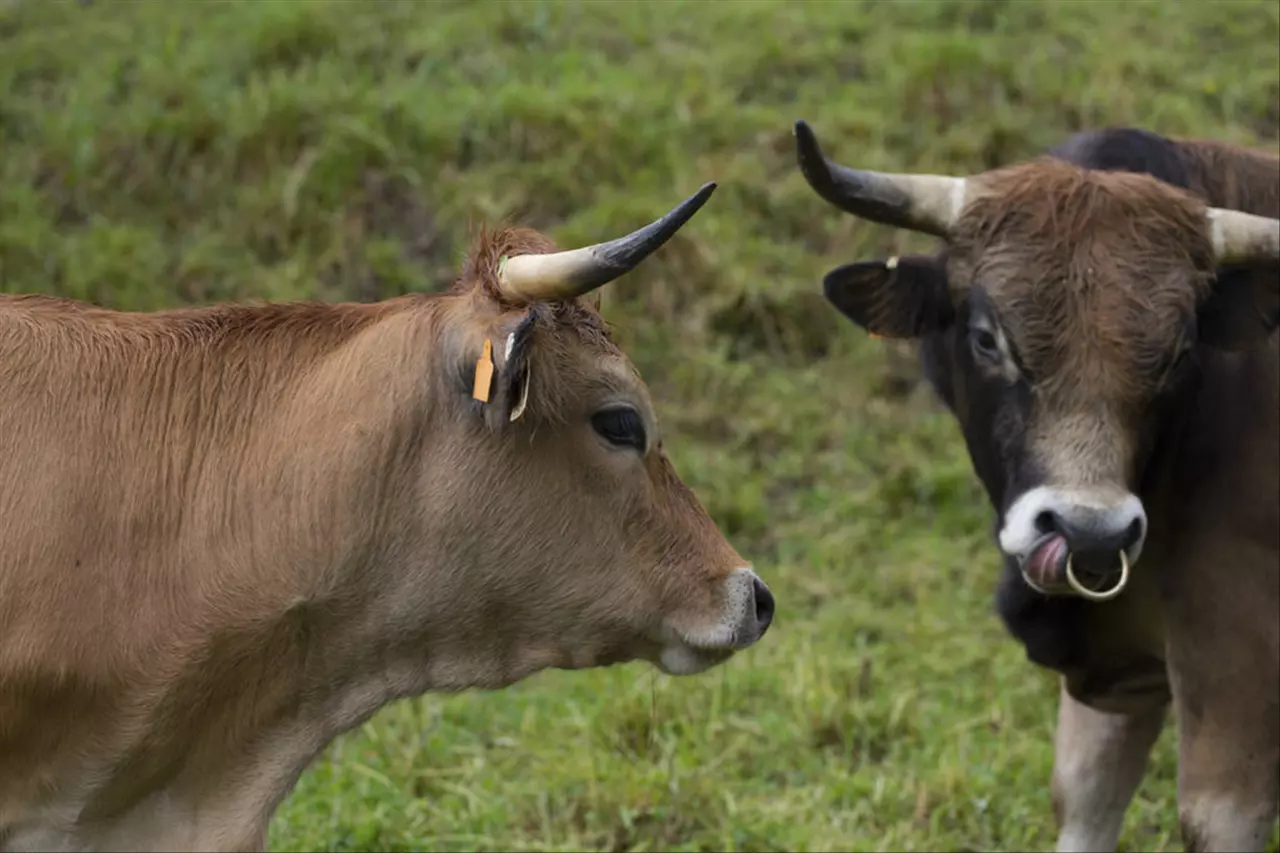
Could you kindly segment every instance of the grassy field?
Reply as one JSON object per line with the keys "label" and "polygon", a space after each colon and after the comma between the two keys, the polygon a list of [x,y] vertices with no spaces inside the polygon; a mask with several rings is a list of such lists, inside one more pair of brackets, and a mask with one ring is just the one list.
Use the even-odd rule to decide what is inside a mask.
{"label": "grassy field", "polygon": [[[333,746],[304,776],[273,824],[272,850],[963,850],[1052,848],[1054,833],[1048,790],[1056,688],[1003,633],[990,604],[996,571],[990,514],[952,422],[936,408],[904,354],[867,339],[821,300],[820,277],[829,267],[872,253],[927,244],[841,216],[810,193],[794,165],[791,122],[806,117],[838,158],[877,169],[967,171],[1030,155],[1074,130],[1113,122],[1274,146],[1280,133],[1280,4],[1257,2],[686,2],[181,2],[6,0],[0,3],[0,271],[5,290],[56,292],[129,309],[225,299],[376,298],[447,285],[478,222],[505,219],[545,229],[566,246],[613,236],[650,220],[711,178],[722,185],[708,207],[653,260],[604,292],[604,312],[653,389],[678,470],[778,594],[778,621],[762,645],[703,677],[674,681],[639,663],[591,673],[545,673],[502,693],[431,697],[394,705]],[[1172,731],[1166,730],[1127,822],[1122,849],[1178,849]]]}

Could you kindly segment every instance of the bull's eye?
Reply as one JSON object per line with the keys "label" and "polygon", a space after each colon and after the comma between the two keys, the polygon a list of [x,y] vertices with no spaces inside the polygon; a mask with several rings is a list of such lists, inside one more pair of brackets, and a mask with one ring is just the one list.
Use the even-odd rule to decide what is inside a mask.
{"label": "bull's eye", "polygon": [[971,343],[976,354],[985,359],[998,362],[1002,357],[999,348],[998,342],[994,334],[988,329],[975,327],[971,329],[970,337]]}
{"label": "bull's eye", "polygon": [[646,435],[643,420],[637,411],[629,406],[617,406],[599,410],[591,416],[592,424],[597,433],[613,445],[619,447],[629,447],[643,453],[646,446]]}

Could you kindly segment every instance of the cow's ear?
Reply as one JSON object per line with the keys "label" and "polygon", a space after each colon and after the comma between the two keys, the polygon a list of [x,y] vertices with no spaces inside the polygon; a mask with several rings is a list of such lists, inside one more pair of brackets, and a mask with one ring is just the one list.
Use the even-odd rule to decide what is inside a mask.
{"label": "cow's ear", "polygon": [[481,349],[472,363],[472,373],[468,389],[476,405],[482,408],[485,421],[494,429],[501,429],[503,425],[520,420],[524,415],[528,404],[532,365],[532,347],[539,314],[537,305],[519,312],[506,315],[492,328],[491,335],[483,340]]}
{"label": "cow's ear", "polygon": [[944,330],[953,322],[955,311],[949,292],[944,262],[939,258],[928,256],[907,256],[847,265],[832,270],[824,277],[824,293],[829,302],[855,323],[874,335],[889,338],[909,339]]}
{"label": "cow's ear", "polygon": [[1199,309],[1197,323],[1199,339],[1209,346],[1225,349],[1244,349],[1261,342],[1274,332],[1280,322],[1280,265],[1270,263],[1263,265],[1253,264],[1246,266],[1225,267],[1220,269],[1211,294]]}
{"label": "cow's ear", "polygon": [[524,415],[527,407],[531,378],[533,340],[539,313],[536,306],[527,310],[522,317],[510,324],[501,345],[501,357],[495,364],[494,395],[490,409],[490,418],[497,421],[494,427],[517,421]]}

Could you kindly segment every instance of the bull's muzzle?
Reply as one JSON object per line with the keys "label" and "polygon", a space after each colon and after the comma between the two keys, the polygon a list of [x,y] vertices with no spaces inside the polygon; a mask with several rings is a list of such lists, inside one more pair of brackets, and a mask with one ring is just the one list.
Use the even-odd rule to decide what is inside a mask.
{"label": "bull's muzzle", "polygon": [[[1116,598],[1127,586],[1130,575],[1130,563],[1126,552],[1122,549],[1117,552],[1120,564],[1120,572],[1114,585],[1104,590],[1091,589],[1081,582],[1075,570],[1073,554],[1068,551],[1065,564],[1065,577],[1067,584],[1074,593],[1087,600],[1095,602],[1103,602]],[[1044,595],[1053,594],[1033,579],[1023,562],[1020,568],[1024,581],[1032,588]]]}

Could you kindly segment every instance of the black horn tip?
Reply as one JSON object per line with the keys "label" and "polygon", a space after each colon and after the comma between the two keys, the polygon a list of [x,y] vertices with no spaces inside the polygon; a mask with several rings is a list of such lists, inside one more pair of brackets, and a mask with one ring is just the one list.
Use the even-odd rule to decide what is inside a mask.
{"label": "black horn tip", "polygon": [[815,157],[820,160],[824,159],[814,131],[804,120],[796,120],[793,129],[793,134],[796,139],[797,153],[802,163],[806,159],[811,159]]}
{"label": "black horn tip", "polygon": [[593,247],[591,252],[596,262],[592,266],[581,271],[574,282],[581,292],[597,287],[618,277],[633,268],[664,244],[692,218],[705,204],[717,187],[717,182],[709,181],[696,192],[659,219],[631,234]]}
{"label": "black horn tip", "polygon": [[632,265],[659,247],[669,239],[701,209],[714,192],[717,186],[716,182],[712,181],[704,184],[698,191],[661,218],[618,242],[627,241],[631,251],[637,253]]}
{"label": "black horn tip", "polygon": [[672,211],[672,214],[685,214],[682,224],[702,207],[715,191],[718,185],[715,181],[708,181],[696,193],[688,198]]}
{"label": "black horn tip", "polygon": [[[877,198],[877,189],[868,182],[862,173],[833,163],[825,156],[812,129],[804,121],[797,121],[795,127],[798,165],[806,181],[819,197],[841,210],[878,221],[899,222],[898,210],[905,204],[896,194],[890,198]],[[888,212],[871,213],[882,209]],[[886,220],[880,217],[892,217]]]}
{"label": "black horn tip", "polygon": [[833,182],[830,166],[818,142],[815,134],[806,122],[798,120],[793,128],[796,142],[797,161],[806,180],[817,190],[825,195],[824,190],[828,190]]}

